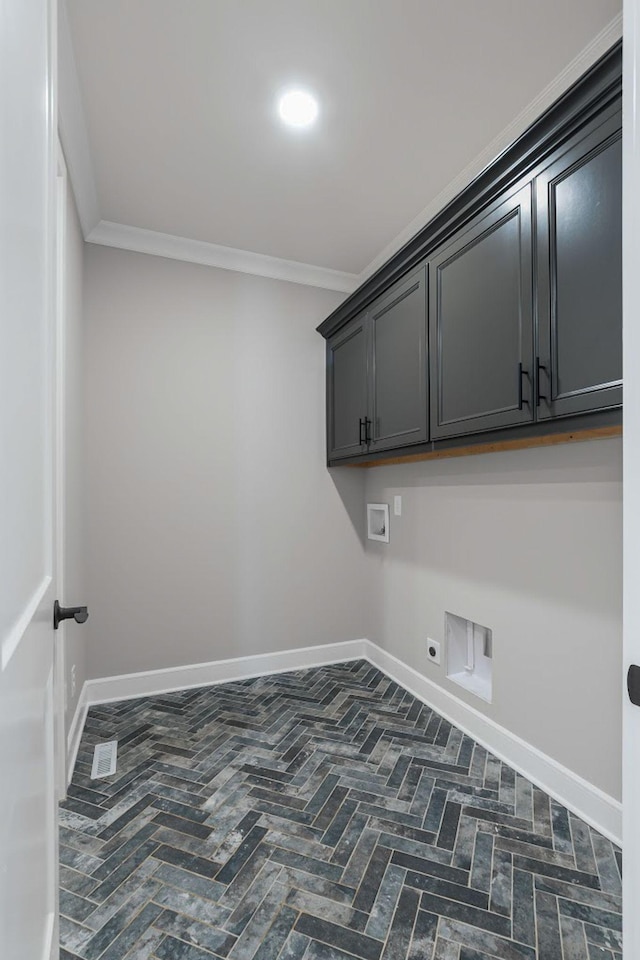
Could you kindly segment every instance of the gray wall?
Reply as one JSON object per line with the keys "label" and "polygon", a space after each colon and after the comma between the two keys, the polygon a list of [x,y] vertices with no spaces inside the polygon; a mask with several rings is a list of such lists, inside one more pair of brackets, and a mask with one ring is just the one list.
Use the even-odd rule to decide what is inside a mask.
{"label": "gray wall", "polygon": [[365,634],[365,567],[361,526],[364,474],[347,471],[335,483],[325,468],[324,431],[324,345],[314,328],[339,301],[339,295],[323,290],[91,245],[86,251],[86,320],[88,520],[88,571],[92,629],[88,668],[92,678],[358,638]]}
{"label": "gray wall", "polygon": [[[88,569],[91,622],[88,676],[98,677],[338,641],[366,636],[613,796],[620,796],[621,516],[621,446],[617,440],[371,469],[324,468],[324,343],[313,329],[339,299],[326,291],[90,245],[85,255]],[[479,621],[494,630],[494,696],[489,706],[444,679],[444,667],[432,667],[425,658],[426,636],[442,640],[445,610]],[[391,544],[363,542],[366,500],[392,503],[394,492],[403,495],[403,517],[391,519]]]}
{"label": "gray wall", "polygon": [[[85,515],[84,382],[83,254],[84,243],[71,187],[67,180],[66,199],[65,246],[65,292],[64,378],[63,382],[64,396],[63,422],[64,436],[64,499],[63,566],[60,599],[63,604],[77,605],[86,603],[84,519]],[[91,625],[89,621],[81,627],[73,623],[63,623],[60,628],[63,632],[65,648],[66,704],[65,726],[68,733],[86,674],[86,647]],[[75,664],[75,692],[72,687],[71,671]]]}
{"label": "gray wall", "polygon": [[[621,440],[609,440],[408,465],[380,467],[367,471],[366,500],[393,504],[394,493],[403,495],[403,516],[390,518],[390,544],[367,542],[371,582],[370,639],[617,799],[621,789],[621,546],[622,524]],[[493,628],[493,702],[488,705],[445,678],[445,665],[433,666],[426,658],[426,637],[443,641],[445,610]]]}

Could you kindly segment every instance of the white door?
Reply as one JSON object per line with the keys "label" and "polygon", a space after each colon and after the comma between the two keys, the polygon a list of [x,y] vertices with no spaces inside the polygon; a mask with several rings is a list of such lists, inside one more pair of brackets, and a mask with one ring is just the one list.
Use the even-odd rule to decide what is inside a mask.
{"label": "white door", "polygon": [[[632,664],[640,664],[640,75],[640,0],[624,0],[623,52],[623,279],[624,429],[623,445],[624,459],[623,493],[624,501],[624,674]],[[630,960],[640,957],[640,707],[632,704],[625,689],[623,715],[623,886],[624,957]]]}
{"label": "white door", "polygon": [[0,0],[0,954],[7,960],[46,960],[57,955],[56,863],[53,658],[54,642],[52,615],[54,598],[53,539],[52,349],[55,296],[54,287],[55,139],[55,0]]}

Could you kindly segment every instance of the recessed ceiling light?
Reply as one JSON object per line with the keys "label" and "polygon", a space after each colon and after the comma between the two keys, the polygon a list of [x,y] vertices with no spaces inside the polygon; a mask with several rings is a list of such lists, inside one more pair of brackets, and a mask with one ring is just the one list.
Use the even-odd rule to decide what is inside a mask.
{"label": "recessed ceiling light", "polygon": [[310,93],[300,89],[292,89],[283,94],[279,102],[278,110],[281,120],[287,125],[300,128],[311,126],[316,120],[318,113],[318,102]]}

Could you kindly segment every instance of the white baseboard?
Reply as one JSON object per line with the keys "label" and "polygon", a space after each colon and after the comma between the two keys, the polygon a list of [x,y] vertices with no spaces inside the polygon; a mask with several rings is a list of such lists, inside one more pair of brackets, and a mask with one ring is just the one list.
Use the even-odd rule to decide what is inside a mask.
{"label": "white baseboard", "polygon": [[87,684],[85,681],[79,696],[71,725],[67,737],[67,784],[70,783],[75,765],[78,751],[84,727],[88,708],[87,693]]}
{"label": "white baseboard", "polygon": [[444,717],[614,842],[620,845],[622,832],[622,807],[619,802],[532,745],[528,743],[370,641],[362,639],[351,641],[183,666],[91,680],[84,684],[69,735],[69,778],[72,773],[88,707],[97,704],[161,694],[179,690],[212,685],[364,658]]}
{"label": "white baseboard", "polygon": [[622,804],[532,745],[528,743],[370,641],[365,642],[365,658],[388,676],[436,711],[495,755],[542,789],[615,843],[621,846],[622,828]]}
{"label": "white baseboard", "polygon": [[85,683],[87,704],[96,704],[156,695],[196,687],[218,684],[302,669],[338,663],[365,657],[365,640],[353,640],[298,649],[229,659],[90,680]]}
{"label": "white baseboard", "polygon": [[59,953],[58,939],[56,936],[57,928],[56,915],[55,911],[51,911],[46,917],[44,934],[43,939],[42,960],[57,960]]}

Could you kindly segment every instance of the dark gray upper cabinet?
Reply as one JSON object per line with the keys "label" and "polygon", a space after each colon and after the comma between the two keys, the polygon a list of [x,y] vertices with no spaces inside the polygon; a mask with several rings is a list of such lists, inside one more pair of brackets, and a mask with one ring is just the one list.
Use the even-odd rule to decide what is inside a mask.
{"label": "dark gray upper cabinet", "polygon": [[366,451],[367,383],[367,344],[366,317],[362,315],[347,325],[327,343],[327,398],[328,460],[355,456]]}
{"label": "dark gray upper cabinet", "polygon": [[543,419],[591,411],[622,404],[622,189],[621,115],[617,109],[603,122],[602,118],[558,152],[550,166],[535,180],[537,219],[539,292],[538,297],[538,334],[539,374],[537,388],[537,417]]}
{"label": "dark gray upper cabinet", "polygon": [[329,462],[381,460],[444,453],[455,448],[513,440],[527,443],[552,434],[569,437],[582,428],[605,436],[620,425],[622,400],[622,244],[621,139],[622,49],[619,42],[412,238],[331,313],[318,328],[327,341],[327,446]]}
{"label": "dark gray upper cabinet", "polygon": [[530,184],[478,216],[429,259],[429,310],[431,389],[431,434],[434,439],[466,435],[532,421],[533,314],[531,190]]}
{"label": "dark gray upper cabinet", "polygon": [[369,407],[369,451],[382,450],[426,441],[428,437],[428,398],[426,280],[425,268],[423,266],[372,304],[368,316],[370,347]]}

